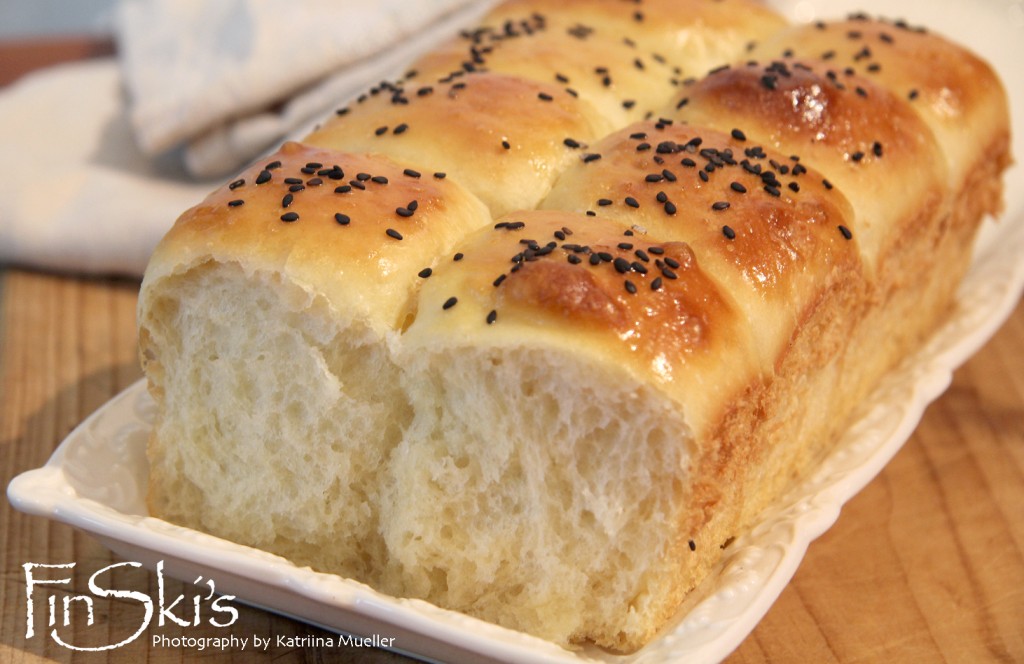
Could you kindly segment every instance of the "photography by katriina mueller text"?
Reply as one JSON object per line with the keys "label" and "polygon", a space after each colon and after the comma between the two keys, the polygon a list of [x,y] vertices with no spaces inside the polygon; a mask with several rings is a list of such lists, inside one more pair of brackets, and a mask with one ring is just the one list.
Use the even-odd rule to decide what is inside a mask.
{"label": "photography by katriina mueller text", "polygon": [[[72,593],[72,573],[76,571],[76,562],[52,564],[30,562],[23,564],[25,596],[25,637],[28,642],[48,640],[73,651],[109,651],[146,639],[152,649],[175,649],[193,651],[269,651],[273,648],[301,649],[306,648],[395,648],[395,637],[378,634],[359,636],[326,633],[315,635],[241,633],[238,623],[240,614],[235,595],[218,594],[215,579],[198,576],[186,590],[193,590],[193,594],[169,592],[163,561],[157,562],[155,597],[129,584],[123,588],[113,581],[115,573],[127,569],[142,569],[142,563],[125,561],[109,565],[92,572],[87,581],[88,593]],[[111,632],[97,612],[101,602],[111,599],[134,605],[139,617],[128,636],[102,639]],[[166,627],[183,632],[172,635],[147,631]],[[204,627],[202,634],[188,635],[187,630]],[[78,642],[84,632],[89,643]],[[209,635],[210,627],[222,634]],[[79,631],[68,629],[75,624],[79,625]],[[88,633],[91,627],[97,634]]]}

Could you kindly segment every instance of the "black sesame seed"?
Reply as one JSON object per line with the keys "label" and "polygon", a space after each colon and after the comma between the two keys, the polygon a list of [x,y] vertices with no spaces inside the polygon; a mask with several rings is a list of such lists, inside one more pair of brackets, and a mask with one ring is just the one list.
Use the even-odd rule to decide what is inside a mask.
{"label": "black sesame seed", "polygon": [[486,321],[488,325],[492,324],[496,321],[497,315],[496,310],[491,310],[486,317]]}
{"label": "black sesame seed", "polygon": [[402,240],[403,236],[397,231],[393,229],[390,228],[386,229],[386,234],[394,239],[398,240]]}
{"label": "black sesame seed", "polygon": [[280,216],[281,221],[288,222],[293,222],[299,220],[299,215],[294,212],[289,212],[284,214]]}
{"label": "black sesame seed", "polygon": [[681,264],[675,259],[670,257],[665,257],[664,262],[670,267],[676,269],[680,268]]}
{"label": "black sesame seed", "polygon": [[271,180],[272,175],[269,170],[265,169],[260,172],[254,182],[258,185],[263,184]]}
{"label": "black sesame seed", "polygon": [[873,142],[872,150],[873,154],[877,157],[883,157],[883,148],[880,142]]}
{"label": "black sesame seed", "polygon": [[379,184],[388,184],[389,181],[387,177],[383,176],[375,176],[371,178],[372,182]]}
{"label": "black sesame seed", "polygon": [[585,163],[589,163],[601,159],[601,154],[595,153],[589,153],[582,156],[582,161]]}
{"label": "black sesame seed", "polygon": [[229,201],[227,205],[230,207],[238,207],[244,204],[244,200],[240,199],[236,199],[236,200]]}
{"label": "black sesame seed", "polygon": [[229,184],[229,190],[233,190],[244,185],[246,181],[243,179],[237,179]]}
{"label": "black sesame seed", "polygon": [[405,132],[408,128],[408,124],[404,123],[400,123],[402,124],[397,125],[393,131],[393,134],[401,134]]}
{"label": "black sesame seed", "polygon": [[634,208],[639,208],[640,206],[638,202],[635,198],[631,197],[627,197],[623,200],[627,206]]}
{"label": "black sesame seed", "polygon": [[369,173],[361,172],[356,174],[356,180],[362,182],[368,180],[372,177]]}
{"label": "black sesame seed", "polygon": [[384,134],[388,131],[388,127],[386,126],[381,126],[376,129],[375,130],[374,132],[376,136],[380,136]]}
{"label": "black sesame seed", "polygon": [[284,183],[289,185],[304,184],[304,180],[300,178],[288,177],[283,180]]}
{"label": "black sesame seed", "polygon": [[614,202],[611,200],[606,198],[602,198],[597,201],[597,205],[600,206],[607,206],[612,204]]}
{"label": "black sesame seed", "polygon": [[861,151],[858,151],[851,154],[850,157],[854,162],[859,162],[865,157],[865,153]]}
{"label": "black sesame seed", "polygon": [[507,278],[507,274],[501,274],[500,276],[495,279],[491,284],[495,287],[501,286],[499,285]]}
{"label": "black sesame seed", "polygon": [[462,260],[464,258],[464,254],[462,252],[458,252],[453,255],[453,261],[457,262]]}
{"label": "black sesame seed", "polygon": [[413,216],[413,211],[405,207],[399,207],[394,211],[401,217],[407,218]]}
{"label": "black sesame seed", "polygon": [[747,191],[746,187],[742,184],[738,182],[732,182],[729,187],[734,191],[740,193],[746,193]]}
{"label": "black sesame seed", "polygon": [[581,147],[581,144],[577,141],[571,138],[566,138],[563,142],[566,146],[575,149]]}
{"label": "black sesame seed", "polygon": [[626,279],[624,282],[625,290],[631,294],[637,294],[637,288],[635,284],[630,280]]}
{"label": "black sesame seed", "polygon": [[442,308],[445,310],[452,308],[458,301],[457,297],[453,296],[450,297],[443,303]]}
{"label": "black sesame seed", "polygon": [[662,277],[657,277],[651,282],[650,286],[651,290],[655,291],[659,290],[662,286],[663,281]]}
{"label": "black sesame seed", "polygon": [[323,181],[320,177],[316,177],[308,180],[304,183],[308,186],[318,186],[322,185]]}
{"label": "black sesame seed", "polygon": [[649,183],[654,183],[663,181],[666,178],[661,174],[649,174],[645,177],[645,181]]}
{"label": "black sesame seed", "polygon": [[724,225],[722,228],[722,232],[725,237],[730,240],[735,239],[736,235],[735,231],[728,225]]}
{"label": "black sesame seed", "polygon": [[580,257],[574,254],[569,254],[567,257],[567,261],[571,264],[579,264],[583,261]]}
{"label": "black sesame seed", "polygon": [[625,273],[630,271],[631,267],[630,262],[620,257],[616,257],[613,261],[613,264],[617,272],[621,273]]}
{"label": "black sesame seed", "polygon": [[546,101],[552,101],[553,97],[549,94],[542,92],[541,92],[537,95],[539,100]]}
{"label": "black sesame seed", "polygon": [[669,201],[664,204],[664,210],[667,214],[672,215],[676,214],[677,210],[677,206],[670,201]]}
{"label": "black sesame seed", "polygon": [[650,254],[659,255],[664,255],[664,250],[662,247],[652,246],[647,249]]}
{"label": "black sesame seed", "polygon": [[417,274],[421,278],[427,278],[431,276],[432,274],[432,268],[428,267],[423,269]]}
{"label": "black sesame seed", "polygon": [[341,225],[348,225],[350,222],[350,216],[340,213],[335,213],[334,217],[337,223]]}
{"label": "black sesame seed", "polygon": [[834,186],[829,180],[823,178],[822,182],[823,186],[828,190],[832,190]]}
{"label": "black sesame seed", "polygon": [[306,188],[304,184],[294,184],[289,187],[288,191],[293,193],[297,192],[302,191]]}
{"label": "black sesame seed", "polygon": [[718,211],[722,211],[727,209],[730,207],[730,203],[726,201],[719,201],[712,204],[712,209]]}
{"label": "black sesame seed", "polygon": [[673,270],[668,267],[663,267],[661,270],[663,276],[668,279],[674,280],[678,278],[678,276]]}
{"label": "black sesame seed", "polygon": [[444,172],[436,172],[432,175],[437,179],[445,179],[446,177],[446,173]]}
{"label": "black sesame seed", "polygon": [[281,206],[285,208],[289,207],[293,201],[293,194],[289,193],[284,196],[281,202]]}
{"label": "black sesame seed", "polygon": [[846,240],[852,240],[852,233],[847,227],[843,225],[839,225],[838,228],[840,232]]}
{"label": "black sesame seed", "polygon": [[732,129],[731,136],[735,139],[739,141],[745,141],[746,139],[744,132],[739,129]]}
{"label": "black sesame seed", "polygon": [[410,168],[406,168],[403,172],[403,174],[409,177],[416,178],[421,178],[421,173]]}
{"label": "black sesame seed", "polygon": [[511,145],[509,141],[507,140],[502,140],[501,144],[504,149],[507,150],[511,149]]}
{"label": "black sesame seed", "polygon": [[282,167],[282,162],[278,160],[270,162],[263,167],[267,170],[273,170]]}
{"label": "black sesame seed", "polygon": [[352,185],[342,185],[334,188],[334,193],[349,193],[352,189]]}
{"label": "black sesame seed", "polygon": [[700,170],[699,172],[698,170],[698,175],[701,180],[706,183],[709,181],[709,177],[706,171],[704,170]]}

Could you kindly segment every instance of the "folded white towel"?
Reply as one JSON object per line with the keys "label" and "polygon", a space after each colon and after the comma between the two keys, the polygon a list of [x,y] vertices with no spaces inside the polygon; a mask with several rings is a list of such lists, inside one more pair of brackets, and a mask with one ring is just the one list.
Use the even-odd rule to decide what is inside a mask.
{"label": "folded white towel", "polygon": [[189,180],[167,160],[152,160],[138,151],[122,102],[118,66],[113,58],[57,67],[24,78],[0,93],[0,143],[5,157],[0,162],[0,261],[66,271],[139,275],[153,247],[181,211],[201,200],[212,185]]}
{"label": "folded white towel", "polygon": [[[153,247],[181,212],[200,201],[216,185],[212,179],[197,180],[197,173],[222,179],[290,135],[303,135],[310,124],[380,80],[398,75],[416,55],[477,21],[491,0],[382,1],[359,3],[344,1],[227,0],[221,3],[201,3],[190,0],[127,0],[121,13],[120,60],[106,59],[53,68],[33,74],[0,92],[0,261],[70,272],[141,275]],[[286,98],[291,100],[271,110],[266,105]]]}
{"label": "folded white towel", "polygon": [[118,17],[118,45],[130,102],[132,124],[144,153],[157,154],[186,142],[186,166],[196,176],[224,175],[341,101],[362,90],[367,83],[397,76],[414,55],[447,38],[481,14],[487,3],[458,0],[377,0],[371,3],[352,0],[231,0],[213,3],[202,0],[128,0],[121,5]]}

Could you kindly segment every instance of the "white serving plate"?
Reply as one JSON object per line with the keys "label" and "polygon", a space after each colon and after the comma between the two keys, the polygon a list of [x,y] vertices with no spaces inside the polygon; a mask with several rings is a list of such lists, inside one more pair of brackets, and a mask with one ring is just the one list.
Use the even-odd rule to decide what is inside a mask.
{"label": "white serving plate", "polygon": [[[912,433],[927,405],[946,389],[954,371],[992,336],[1019,301],[1024,287],[1024,173],[1016,166],[1007,176],[1007,211],[1001,220],[987,222],[977,247],[975,262],[958,296],[958,307],[952,319],[874,393],[833,454],[805,482],[763,514],[755,528],[732,543],[720,565],[658,638],[635,654],[620,656],[593,649],[572,653],[547,642],[418,601],[388,597],[354,581],[299,568],[281,558],[148,517],[144,500],[148,472],[144,449],[155,409],[140,381],[98,410],[67,437],[45,466],[14,478],[7,492],[16,509],[65,523],[92,534],[120,556],[153,567],[162,560],[167,574],[188,580],[200,575],[216,580],[218,591],[237,596],[240,600],[339,632],[394,637],[397,651],[428,660],[639,664],[651,662],[715,662],[727,656],[751,632],[796,571],[809,543],[833,525],[843,504],[874,478]],[[859,10],[909,21],[948,35],[978,51],[998,68],[1012,99],[1014,128],[1024,127],[1024,69],[1024,1],[1020,0],[897,0],[860,2],[812,0],[778,0],[772,3],[793,19],[805,21],[842,16]],[[1024,155],[1021,138],[1015,139],[1015,155]]]}

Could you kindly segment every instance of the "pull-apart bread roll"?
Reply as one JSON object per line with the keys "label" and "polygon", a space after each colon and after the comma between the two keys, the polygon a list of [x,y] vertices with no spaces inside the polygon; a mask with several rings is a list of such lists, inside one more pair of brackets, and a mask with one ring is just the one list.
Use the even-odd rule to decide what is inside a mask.
{"label": "pull-apart bread roll", "polygon": [[184,214],[158,247],[147,270],[140,308],[140,353],[161,413],[151,444],[150,504],[154,514],[220,536],[288,556],[319,568],[369,579],[376,570],[365,565],[381,556],[376,495],[380,474],[411,413],[397,385],[400,372],[389,346],[410,315],[419,271],[446,254],[457,238],[490,219],[483,205],[452,180],[406,169],[385,158],[330,152],[290,143]]}
{"label": "pull-apart bread roll", "polygon": [[423,169],[445,172],[483,200],[495,215],[516,209],[533,208],[552,185],[558,173],[585,152],[582,147],[610,131],[610,124],[589,105],[558,86],[505,75],[481,73],[409,88],[396,87],[365,98],[348,107],[307,138],[307,143],[346,151],[381,153]]}
{"label": "pull-apart bread roll", "polygon": [[287,557],[297,564],[349,576],[393,595],[420,598],[571,647],[588,642],[623,652],[641,647],[669,622],[684,598],[720,559],[723,547],[829,450],[859,400],[940,321],[967,264],[977,224],[1000,206],[1000,174],[1009,161],[1006,97],[988,66],[936,35],[866,18],[791,28],[755,2],[567,0],[556,5],[516,0],[496,8],[481,25],[422,58],[400,82],[382,84],[345,107],[300,143],[288,143],[184,214],[155,252],[143,283],[139,306],[141,356],[159,411],[150,444],[150,506],[156,516]]}

